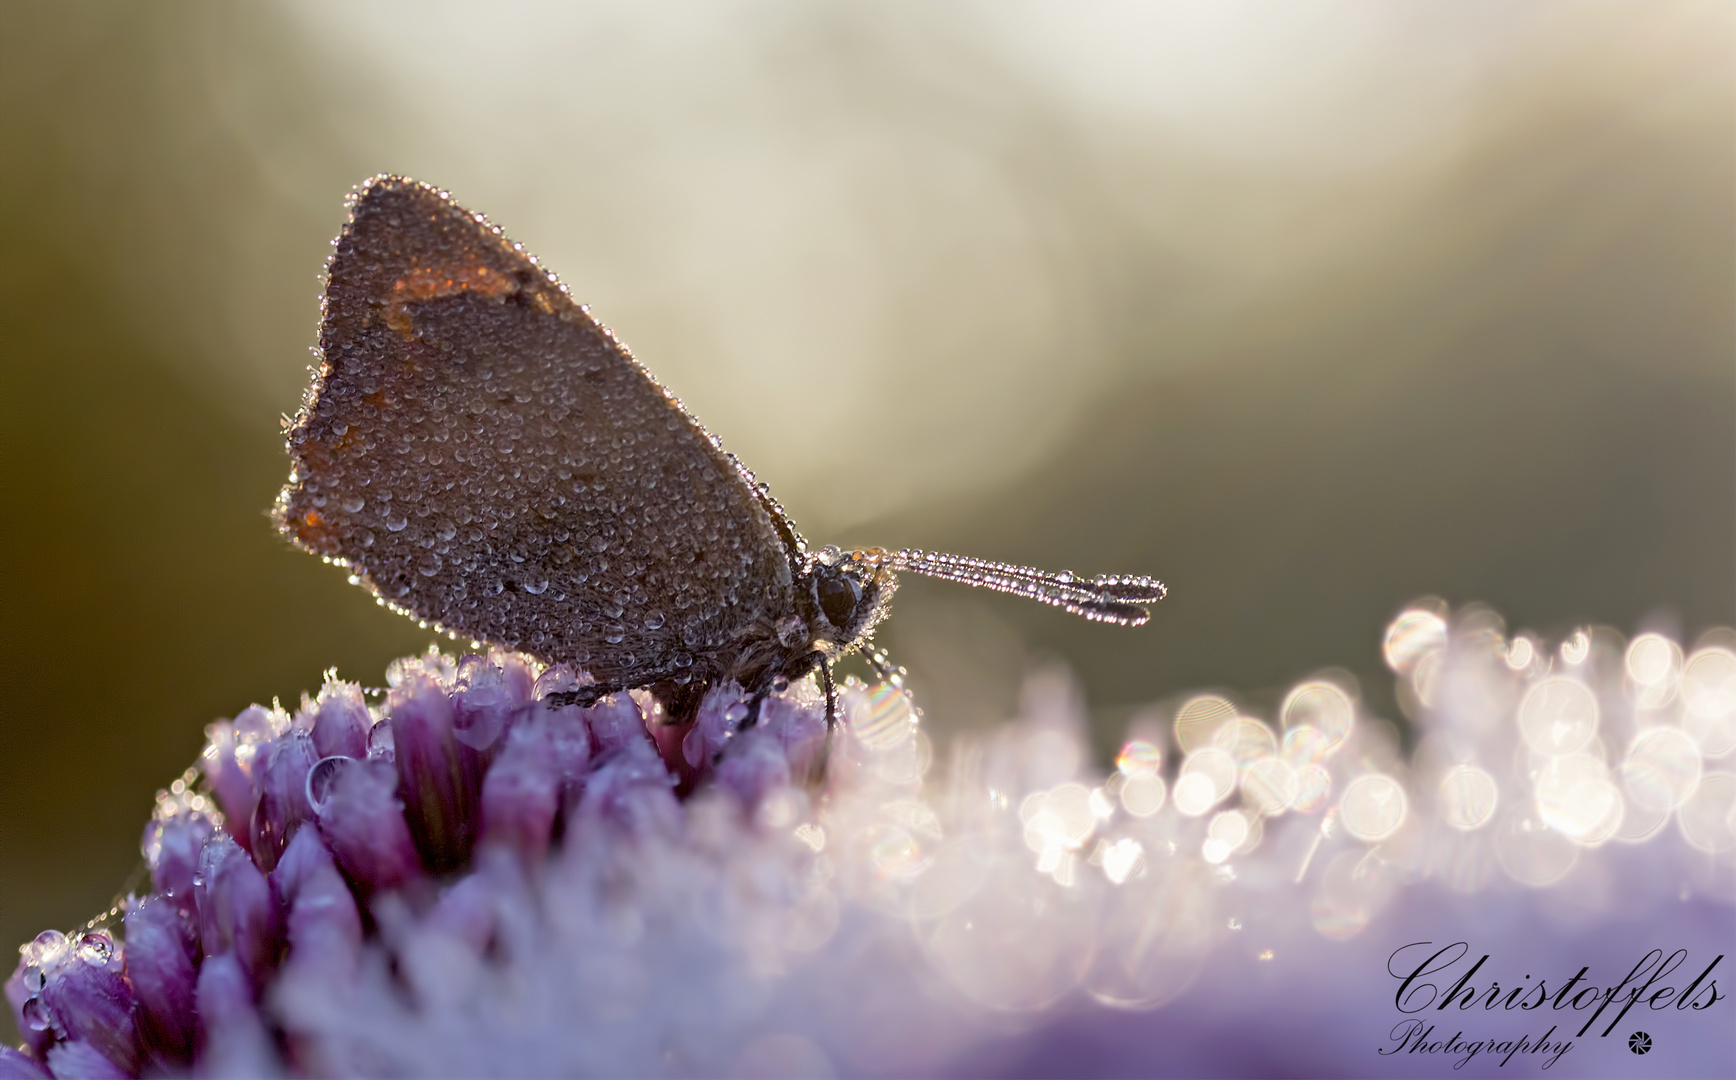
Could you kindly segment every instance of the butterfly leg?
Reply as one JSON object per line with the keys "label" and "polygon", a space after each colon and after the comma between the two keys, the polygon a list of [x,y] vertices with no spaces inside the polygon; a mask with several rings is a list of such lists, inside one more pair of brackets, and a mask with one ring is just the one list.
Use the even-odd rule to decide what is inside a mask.
{"label": "butterfly leg", "polygon": [[826,700],[826,726],[829,734],[835,727],[839,716],[839,702],[836,684],[828,661],[822,658],[819,667]]}
{"label": "butterfly leg", "polygon": [[735,731],[737,733],[748,730],[758,725],[761,707],[771,691],[771,684],[769,680],[755,690],[749,699],[747,712],[736,726]]}

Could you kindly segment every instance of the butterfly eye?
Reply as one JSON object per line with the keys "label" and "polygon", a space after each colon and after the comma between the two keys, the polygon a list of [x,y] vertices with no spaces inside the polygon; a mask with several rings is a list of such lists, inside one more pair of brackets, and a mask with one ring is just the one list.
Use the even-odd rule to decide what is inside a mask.
{"label": "butterfly eye", "polygon": [[846,574],[822,573],[815,580],[815,598],[826,619],[836,628],[845,629],[854,617],[862,596],[862,591],[859,585]]}

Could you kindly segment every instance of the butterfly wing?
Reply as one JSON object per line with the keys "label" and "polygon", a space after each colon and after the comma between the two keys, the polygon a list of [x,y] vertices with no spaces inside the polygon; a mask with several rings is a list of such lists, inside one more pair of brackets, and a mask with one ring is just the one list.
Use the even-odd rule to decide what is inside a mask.
{"label": "butterfly wing", "polygon": [[387,603],[449,631],[589,669],[604,685],[637,686],[727,652],[765,616],[792,608],[790,553],[766,506],[732,458],[537,264],[495,229],[433,189],[405,179],[383,176],[358,193],[329,265],[317,377],[287,435],[294,471],[276,506],[279,525],[301,547],[348,566]]}

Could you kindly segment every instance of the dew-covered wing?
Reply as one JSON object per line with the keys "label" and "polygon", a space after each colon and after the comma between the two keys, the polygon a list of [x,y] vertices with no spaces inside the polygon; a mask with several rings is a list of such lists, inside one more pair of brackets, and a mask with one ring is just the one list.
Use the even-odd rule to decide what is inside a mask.
{"label": "dew-covered wing", "polygon": [[435,190],[401,178],[379,178],[358,194],[330,264],[316,381],[287,436],[294,469],[277,507],[280,526],[307,550],[348,563],[384,600],[456,633],[587,667],[602,681],[629,685],[725,647],[750,625],[755,612],[788,608],[791,574],[785,546],[754,490],[709,437],[551,278],[497,231]]}

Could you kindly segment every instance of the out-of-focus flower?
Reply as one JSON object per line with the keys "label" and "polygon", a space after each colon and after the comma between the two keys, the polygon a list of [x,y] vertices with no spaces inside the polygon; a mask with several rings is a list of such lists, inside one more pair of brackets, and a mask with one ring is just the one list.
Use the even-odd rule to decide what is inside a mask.
{"label": "out-of-focus flower", "polygon": [[[1381,1072],[1367,1040],[1340,1049],[1330,1032],[1391,993],[1380,926],[1400,916],[1490,928],[1482,949],[1531,941],[1540,919],[1568,934],[1621,919],[1665,919],[1684,933],[1727,928],[1736,882],[1736,632],[1712,630],[1686,651],[1668,637],[1588,628],[1555,645],[1508,632],[1492,612],[1419,602],[1389,626],[1384,647],[1417,740],[1405,753],[1394,726],[1368,715],[1348,674],[1328,671],[1296,685],[1267,716],[1222,695],[1198,694],[1137,715],[1111,772],[1092,771],[1078,696],[1056,671],[1030,677],[1018,718],[947,749],[944,767],[899,687],[847,682],[835,732],[811,681],[769,696],[753,728],[740,686],[713,686],[690,726],[667,726],[649,697],[621,693],[584,710],[549,699],[586,678],[508,653],[396,662],[378,704],[335,679],[293,716],[256,707],[212,728],[199,772],[163,792],[144,837],[151,892],[124,900],[116,920],[69,935],[49,930],[25,946],[5,992],[26,1044],[0,1050],[0,1077],[163,1074],[515,1076],[1103,1071],[1120,1073]],[[1287,1034],[1283,1056],[1221,1030],[1255,1021]]]}

